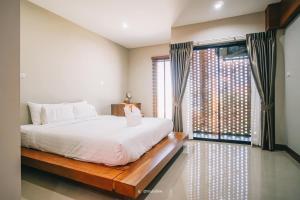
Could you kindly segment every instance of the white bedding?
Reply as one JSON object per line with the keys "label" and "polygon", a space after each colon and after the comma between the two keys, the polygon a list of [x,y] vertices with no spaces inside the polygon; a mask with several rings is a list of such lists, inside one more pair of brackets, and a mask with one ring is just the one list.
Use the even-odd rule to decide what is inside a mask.
{"label": "white bedding", "polygon": [[75,120],[44,125],[22,125],[21,130],[22,146],[36,149],[61,155],[71,158],[89,162],[100,163],[112,166],[115,165],[123,165],[136,160],[157,143],[171,132],[173,127],[172,120],[152,118],[142,118],[142,124],[134,127],[127,127],[125,117],[107,116],[98,116],[98,117],[82,120]]}

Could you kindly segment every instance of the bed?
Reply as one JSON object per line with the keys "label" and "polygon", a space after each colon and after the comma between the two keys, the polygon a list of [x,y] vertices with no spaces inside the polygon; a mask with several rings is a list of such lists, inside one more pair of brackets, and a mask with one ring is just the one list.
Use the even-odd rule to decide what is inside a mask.
{"label": "bed", "polygon": [[172,133],[173,126],[171,120],[152,118],[143,118],[141,125],[133,127],[126,126],[126,120],[124,117],[108,116],[98,116],[92,118],[66,121],[43,125],[25,125],[21,126],[22,149],[22,164],[42,170],[99,188],[110,191],[129,197],[134,198],[138,197],[140,193],[155,177],[182,147],[183,142],[186,137],[184,133]]}
{"label": "bed", "polygon": [[159,142],[171,132],[173,127],[171,120],[154,118],[143,118],[141,125],[133,127],[127,127],[125,118],[107,115],[108,116],[99,116],[82,120],[74,120],[43,125],[25,125],[21,126],[22,140],[22,146],[61,155],[66,157],[89,162],[98,163],[102,163],[110,166],[123,165],[136,160],[153,146]]}

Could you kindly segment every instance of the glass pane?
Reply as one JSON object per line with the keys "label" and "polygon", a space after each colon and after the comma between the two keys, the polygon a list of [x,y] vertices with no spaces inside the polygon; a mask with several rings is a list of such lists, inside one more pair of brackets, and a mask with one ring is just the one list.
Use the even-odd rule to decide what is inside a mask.
{"label": "glass pane", "polygon": [[193,63],[191,69],[191,97],[193,98],[192,105],[193,127],[194,131],[202,132],[206,133],[219,134],[219,125],[218,110],[219,98],[218,87],[219,83],[218,74],[218,60],[217,49],[209,48],[210,49],[198,50],[193,51]]}
{"label": "glass pane", "polygon": [[170,61],[166,61],[165,64],[165,103],[166,107],[165,108],[166,112],[166,116],[165,117],[169,119],[172,119],[172,94],[171,77],[171,72]]}
{"label": "glass pane", "polygon": [[165,105],[164,107],[165,102],[164,97],[165,90],[164,89],[164,62],[158,62],[157,65],[157,117],[162,118],[164,118],[164,113]]}
{"label": "glass pane", "polygon": [[250,87],[251,89],[250,68],[250,64],[245,46],[232,46],[228,47],[220,48],[219,64],[220,66],[220,121],[221,125],[220,129],[220,133],[226,135],[250,135],[250,119],[251,111],[250,113],[251,100]]}

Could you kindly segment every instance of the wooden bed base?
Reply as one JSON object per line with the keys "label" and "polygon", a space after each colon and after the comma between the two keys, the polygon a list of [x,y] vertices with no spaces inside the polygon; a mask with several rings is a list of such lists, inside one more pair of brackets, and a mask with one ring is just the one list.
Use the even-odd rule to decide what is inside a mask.
{"label": "wooden bed base", "polygon": [[22,165],[24,165],[74,180],[91,186],[113,192],[131,198],[137,198],[147,186],[182,147],[186,136],[184,133],[171,133],[165,138],[142,156],[141,158],[136,161],[124,166],[115,166],[111,167],[99,164],[84,162],[49,153],[22,147],[21,153],[22,157],[21,159]]}

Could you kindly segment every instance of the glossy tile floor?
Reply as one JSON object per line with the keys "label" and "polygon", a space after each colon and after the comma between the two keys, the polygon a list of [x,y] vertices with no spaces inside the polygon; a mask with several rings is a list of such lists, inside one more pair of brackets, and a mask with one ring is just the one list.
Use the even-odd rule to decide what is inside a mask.
{"label": "glossy tile floor", "polygon": [[[248,145],[240,145],[223,143],[199,141],[187,141],[183,151],[162,175],[155,182],[154,187],[144,191],[145,194],[139,199],[156,200],[198,200],[202,199],[207,200],[234,199],[238,200],[251,199],[255,200],[280,199],[300,199],[300,165],[286,153],[282,151],[273,152],[263,151],[258,148],[253,148]],[[99,200],[122,199],[109,193],[101,191],[55,176],[27,168],[22,169],[22,199],[31,200]]]}

